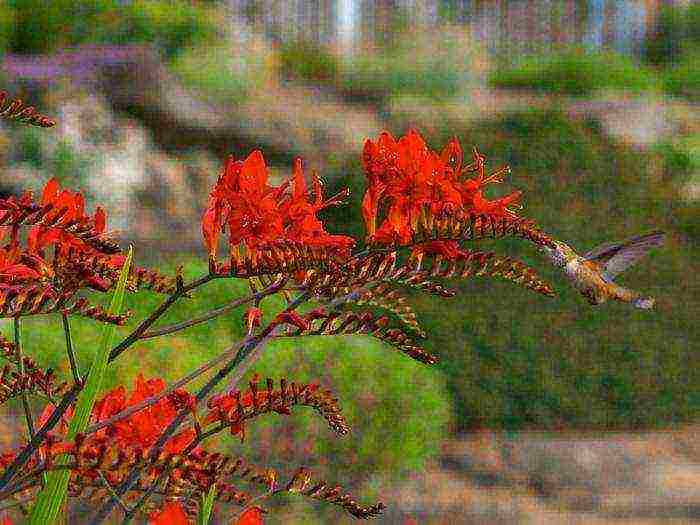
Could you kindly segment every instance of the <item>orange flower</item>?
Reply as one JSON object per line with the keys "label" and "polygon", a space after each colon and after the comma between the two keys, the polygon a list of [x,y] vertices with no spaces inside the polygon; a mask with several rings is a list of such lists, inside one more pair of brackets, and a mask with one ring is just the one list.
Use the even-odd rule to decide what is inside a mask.
{"label": "orange flower", "polygon": [[[50,269],[43,259],[22,253],[18,244],[11,243],[0,250],[0,283],[5,284],[39,280],[42,273],[49,273]],[[27,264],[31,262],[31,266]]]}
{"label": "orange flower", "polygon": [[269,185],[267,168],[261,152],[257,149],[243,161],[235,161],[233,157],[229,157],[224,169],[210,195],[208,206],[204,216],[202,226],[205,242],[211,256],[215,255],[219,236],[227,225],[229,229],[229,244],[236,247],[242,242],[249,248],[253,249],[261,245],[277,240],[283,233],[282,219],[279,210],[278,203],[281,188],[274,188]]}
{"label": "orange flower", "polygon": [[295,159],[292,179],[276,187],[270,186],[268,182],[268,170],[261,152],[256,150],[243,161],[235,161],[232,157],[228,159],[224,169],[212,191],[202,221],[202,230],[205,243],[211,258],[216,256],[219,236],[228,226],[228,241],[235,258],[240,244],[253,253],[259,248],[289,241],[302,243],[308,246],[328,248],[341,255],[346,255],[355,242],[350,237],[328,234],[317,216],[318,212],[327,207],[339,203],[339,198],[324,200],[322,186],[317,176],[313,176],[314,197],[310,196],[303,173],[301,159]]}
{"label": "orange flower", "polygon": [[[125,419],[118,421],[113,425],[100,431],[101,435],[109,435],[123,446],[128,447],[148,448],[154,443],[187,402],[186,398],[191,398],[190,394],[182,390],[161,399],[150,407],[137,412]],[[146,399],[158,394],[166,387],[166,383],[160,378],[145,380],[142,375],[138,376],[134,392],[127,399],[125,387],[121,386],[107,393],[96,403],[92,414],[93,420],[97,422],[102,421],[117,414],[128,407],[139,404]],[[173,453],[181,452],[194,438],[194,430],[183,430],[166,443],[166,451]]]}
{"label": "orange flower", "polygon": [[[255,392],[255,398],[252,391],[248,390],[242,393],[238,390],[232,390],[225,394],[220,395],[213,398],[209,401],[207,406],[209,411],[201,423],[206,425],[216,421],[225,421],[230,423],[230,431],[232,435],[240,435],[242,441],[244,438],[244,429],[243,422],[244,414],[239,414],[239,405],[244,412],[246,408],[256,405],[261,406],[265,406],[268,402],[268,394],[267,390],[260,390]],[[272,409],[279,414],[286,415],[290,414],[289,408],[281,404]],[[319,384],[311,384],[306,387],[311,391],[318,390]],[[275,393],[271,399],[275,400]]]}
{"label": "orange flower", "polygon": [[300,331],[304,331],[309,330],[310,326],[308,321],[298,313],[295,311],[291,311],[289,312],[282,312],[277,315],[273,321],[273,325],[287,324],[289,325],[296,326]]}
{"label": "orange flower", "polygon": [[179,502],[173,501],[167,501],[161,510],[152,512],[149,517],[149,525],[189,525],[190,523],[184,510]]}
{"label": "orange flower", "polygon": [[296,158],[294,164],[292,179],[292,194],[282,205],[282,211],[284,215],[285,235],[288,239],[313,247],[325,247],[330,248],[346,256],[355,243],[353,238],[341,235],[331,235],[325,231],[323,223],[315,215],[324,208],[340,204],[347,193],[343,192],[328,200],[324,200],[322,184],[316,173],[312,173],[312,183],[314,191],[313,201],[308,190],[302,167],[302,159]]}
{"label": "orange flower", "polygon": [[[93,217],[91,217],[85,213],[85,201],[83,195],[79,192],[73,192],[61,188],[56,178],[51,178],[44,187],[41,201],[41,205],[45,207],[52,206],[48,216],[53,219],[60,220],[61,224],[84,223],[90,224],[95,235],[105,233],[106,225],[106,212],[98,206]],[[55,243],[61,252],[71,248],[83,251],[96,252],[95,248],[88,246],[85,242],[62,229],[42,226],[35,226],[30,230],[27,241],[28,248],[32,252],[38,253]]]}
{"label": "orange flower", "polygon": [[[375,243],[407,245],[411,243],[421,214],[427,208],[432,215],[474,213],[500,216],[514,214],[508,207],[520,198],[519,191],[496,201],[485,200],[481,191],[485,184],[500,181],[507,168],[486,177],[484,173],[485,158],[474,149],[474,163],[462,167],[462,149],[457,140],[452,138],[439,155],[429,149],[420,134],[411,129],[405,136],[397,140],[385,131],[375,143],[368,139],[365,143],[362,159],[369,185],[363,199],[362,211],[369,239]],[[462,179],[463,173],[478,172],[477,178]],[[381,212],[385,218],[379,227],[377,223]]]}

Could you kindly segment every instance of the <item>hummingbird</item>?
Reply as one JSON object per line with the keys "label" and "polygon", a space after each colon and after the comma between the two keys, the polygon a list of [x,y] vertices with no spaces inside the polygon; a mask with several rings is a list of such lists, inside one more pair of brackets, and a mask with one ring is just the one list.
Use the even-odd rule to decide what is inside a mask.
{"label": "hummingbird", "polygon": [[660,230],[635,237],[617,243],[604,243],[581,256],[566,243],[554,240],[556,248],[542,247],[542,251],[551,259],[555,266],[562,267],[568,278],[587,300],[591,305],[597,305],[605,302],[609,299],[631,303],[637,308],[650,309],[654,306],[655,301],[653,297],[646,296],[617,284],[614,280],[616,276],[647,255],[652,248],[662,245],[666,234]]}

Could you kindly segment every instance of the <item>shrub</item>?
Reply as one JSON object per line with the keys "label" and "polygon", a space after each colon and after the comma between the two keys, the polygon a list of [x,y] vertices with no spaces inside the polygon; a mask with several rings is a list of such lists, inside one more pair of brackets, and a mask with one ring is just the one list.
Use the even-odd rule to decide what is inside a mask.
{"label": "shrub", "polygon": [[475,71],[480,68],[483,60],[477,47],[468,37],[464,31],[455,28],[443,27],[437,33],[427,32],[404,33],[392,45],[380,48],[376,52],[360,53],[343,59],[340,64],[339,87],[349,93],[364,94],[380,99],[397,94],[416,94],[436,98],[459,96],[475,81]]}
{"label": "shrub", "polygon": [[317,82],[333,82],[337,79],[339,72],[339,66],[336,58],[321,46],[302,40],[294,42],[287,42],[282,44],[279,52],[280,68],[281,74],[288,78]]}
{"label": "shrub", "polygon": [[[462,286],[447,310],[428,297],[418,299],[417,307],[434,336],[429,346],[450,356],[440,364],[453,394],[458,428],[465,430],[482,427],[513,429],[663,428],[683,421],[692,422],[700,406],[700,398],[689,393],[700,387],[700,371],[682,364],[693,357],[694,347],[687,342],[700,339],[700,328],[694,320],[700,311],[700,299],[684,283],[685,268],[696,268],[700,255],[697,224],[698,202],[683,201],[678,195],[686,181],[693,160],[676,145],[674,157],[635,151],[610,141],[591,123],[571,120],[559,110],[533,110],[475,122],[466,130],[445,129],[432,137],[437,144],[456,134],[493,153],[494,163],[507,162],[513,170],[512,182],[502,192],[522,189],[528,197],[524,202],[527,213],[556,226],[557,236],[570,239],[573,247],[581,251],[655,229],[663,229],[683,239],[654,254],[654,275],[635,267],[619,277],[620,283],[644,290],[658,295],[660,314],[652,319],[616,305],[590,310],[582,307],[562,278],[547,271],[566,306],[542,303],[518,290],[508,293],[508,285],[473,281]],[[504,250],[535,265],[541,255],[517,243],[506,243]]]}
{"label": "shrub", "polygon": [[663,74],[664,87],[666,91],[674,95],[686,97],[694,101],[700,101],[700,45],[697,48],[684,53],[677,62],[666,69]]}
{"label": "shrub", "polygon": [[182,1],[150,0],[136,0],[124,3],[117,0],[56,0],[48,3],[41,0],[6,0],[9,9],[13,14],[15,23],[8,37],[10,50],[26,54],[52,52],[59,48],[87,43],[111,43],[116,44],[139,43],[151,43],[157,45],[167,57],[171,57],[188,47],[210,40],[217,34],[213,8]]}
{"label": "shrub", "polygon": [[643,56],[648,63],[659,65],[667,65],[678,61],[687,48],[700,45],[700,4],[691,2],[686,6],[664,6],[660,12],[653,32],[646,38],[643,49]]}
{"label": "shrub", "polygon": [[622,90],[636,92],[654,91],[658,89],[658,81],[652,72],[634,63],[633,59],[611,52],[586,52],[580,49],[574,49],[544,55],[530,56],[520,60],[515,65],[498,69],[490,76],[491,86],[514,89],[529,89],[542,92],[576,96],[589,96],[596,91],[605,89]]}

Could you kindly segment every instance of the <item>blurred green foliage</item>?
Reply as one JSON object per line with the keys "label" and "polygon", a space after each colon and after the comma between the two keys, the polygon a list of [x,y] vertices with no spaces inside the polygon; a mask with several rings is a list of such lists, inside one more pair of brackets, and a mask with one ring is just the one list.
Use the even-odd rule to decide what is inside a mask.
{"label": "blurred green foliage", "polygon": [[321,46],[302,40],[298,41],[283,43],[279,49],[280,61],[280,73],[287,78],[318,82],[332,82],[339,76],[339,68],[338,59]]}
{"label": "blurred green foliage", "polygon": [[697,48],[688,51],[678,57],[678,61],[667,67],[663,74],[663,79],[665,90],[669,93],[676,95],[685,97],[695,101],[700,101],[700,44]]}
{"label": "blurred green foliage", "polygon": [[170,65],[170,70],[177,75],[182,82],[189,87],[203,94],[216,100],[237,102],[243,100],[250,87],[255,84],[257,65],[254,57],[250,58],[245,56],[233,55],[229,48],[223,46],[192,47],[174,58]]}
{"label": "blurred green foliage", "polygon": [[[296,382],[320,382],[322,387],[331,389],[338,398],[353,432],[339,440],[314,411],[305,407],[293,408],[291,416],[264,415],[246,425],[246,443],[225,435],[214,439],[211,448],[234,455],[243,454],[248,460],[279,469],[282,481],[299,465],[311,467],[317,477],[356,490],[376,472],[405,472],[410,469],[420,469],[427,458],[436,453],[450,418],[450,396],[440,371],[416,362],[385,345],[366,337],[320,337],[280,340],[268,344],[261,358],[246,377],[246,382],[255,371],[278,382],[283,377]],[[131,388],[138,374],[175,380],[196,368],[244,336],[242,309],[168,337],[146,340],[136,345],[107,369],[105,389],[121,384]],[[60,320],[54,316],[25,319],[23,332],[26,351],[43,365],[53,367],[64,378],[70,378]],[[208,284],[191,298],[178,302],[161,321],[166,324],[189,318],[249,292],[246,282],[222,279]],[[74,317],[71,323],[79,363],[86,367],[99,334],[99,323]],[[162,296],[145,291],[127,296],[125,307],[136,313],[128,326],[118,331],[124,335],[163,300]],[[197,277],[207,272],[206,263],[190,262],[185,265],[185,279]],[[281,299],[271,298],[261,304],[268,320],[285,305]],[[11,323],[2,319],[0,327],[5,335],[12,336]],[[175,265],[164,263],[159,267],[174,272]],[[202,384],[201,380],[194,383],[191,389]],[[339,512],[333,508],[329,517]]]}
{"label": "blurred green foliage", "polygon": [[[658,145],[656,149],[663,159],[664,173],[664,178],[675,186],[683,188],[690,184],[700,187],[700,136],[696,134],[686,137],[681,137]],[[673,209],[673,213],[670,217],[675,227],[690,238],[695,240],[700,239],[700,201],[681,194],[680,198],[671,200],[671,205]]]}
{"label": "blurred green foliage", "polygon": [[667,65],[679,61],[681,55],[689,49],[700,45],[700,4],[692,1],[685,6],[664,6],[660,11],[655,30],[644,40],[643,55],[647,62],[658,65]]}
{"label": "blurred green foliage", "polygon": [[492,86],[504,88],[523,89],[531,89],[536,91],[576,96],[590,96],[596,91],[605,89],[637,92],[654,91],[661,87],[654,73],[638,64],[633,59],[610,51],[594,52],[578,49],[568,49],[549,53],[527,56],[518,60],[514,64],[498,68],[491,74],[490,81]]}
{"label": "blurred green foliage", "polygon": [[442,27],[438,35],[425,31],[417,33],[402,33],[372,53],[358,53],[341,59],[338,81],[339,88],[349,94],[379,98],[383,98],[398,94],[418,94],[434,98],[443,98],[463,94],[473,83],[475,78],[474,69],[479,58],[480,49],[469,37],[467,31],[463,28]]}
{"label": "blurred green foliage", "polygon": [[192,2],[173,2],[165,0],[133,0],[127,3],[116,0],[53,0],[49,2],[42,0],[5,0],[0,17],[0,44],[14,52],[27,54],[51,52],[61,47],[89,43],[110,43],[115,44],[138,43],[154,43],[169,58],[187,47],[211,40],[216,35],[215,8]]}
{"label": "blurred green foliage", "polygon": [[8,7],[8,0],[0,0],[0,53],[1,53],[10,47],[12,35],[16,24],[16,12]]}
{"label": "blurred green foliage", "polygon": [[[35,170],[44,170],[51,176],[56,177],[64,183],[79,188],[85,193],[90,172],[94,165],[95,160],[92,155],[77,149],[64,139],[48,140],[45,131],[39,128],[27,126],[16,126],[13,131],[15,139],[9,153],[9,163],[20,165],[24,164]],[[4,181],[11,185],[13,181]],[[88,191],[86,195],[89,199],[90,195]]]}

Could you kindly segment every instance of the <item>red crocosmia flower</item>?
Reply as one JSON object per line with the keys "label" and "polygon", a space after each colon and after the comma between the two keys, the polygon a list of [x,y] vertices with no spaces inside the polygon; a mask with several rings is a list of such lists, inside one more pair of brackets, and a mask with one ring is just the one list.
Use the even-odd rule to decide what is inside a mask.
{"label": "red crocosmia flower", "polygon": [[347,193],[343,192],[328,200],[324,200],[322,184],[316,173],[312,173],[312,182],[314,193],[313,200],[308,190],[302,166],[302,159],[296,158],[294,164],[292,179],[292,194],[282,203],[282,211],[284,215],[285,237],[291,240],[297,241],[310,246],[330,248],[346,256],[355,243],[354,239],[341,235],[332,235],[326,232],[323,224],[316,215],[321,209],[339,204]]}
{"label": "red crocosmia flower", "polygon": [[[52,209],[48,215],[56,218],[60,217],[60,222],[65,224],[89,220],[93,221],[93,230],[97,233],[103,233],[106,226],[106,216],[104,210],[98,208],[94,218],[90,218],[85,212],[85,201],[83,195],[79,192],[73,192],[61,188],[56,178],[52,178],[47,183],[43,190],[41,202],[43,206],[51,205]],[[30,230],[27,242],[29,250],[33,252],[38,252],[56,243],[60,251],[66,250],[70,247],[81,250],[95,251],[95,249],[89,246],[83,241],[68,233],[64,229],[40,226],[36,226]]]}
{"label": "red crocosmia flower", "polygon": [[[207,404],[209,411],[203,420],[203,424],[209,424],[215,421],[226,421],[230,423],[230,431],[232,435],[240,435],[242,442],[245,436],[243,422],[240,418],[239,409],[239,398],[240,400],[240,406],[243,410],[256,404],[263,406],[268,402],[268,393],[265,389],[257,391],[255,401],[253,398],[253,394],[249,389],[243,393],[237,390],[233,390],[225,394],[214,397]],[[280,414],[289,415],[290,411],[286,406],[280,405],[273,410]],[[319,384],[312,384],[307,386],[309,390],[313,391],[319,388]]]}
{"label": "red crocosmia flower", "polygon": [[264,525],[263,516],[264,511],[259,507],[252,507],[245,510],[232,525]]}
{"label": "red crocosmia flower", "polygon": [[260,151],[254,151],[243,161],[236,161],[232,158],[228,159],[224,169],[212,191],[202,221],[202,230],[205,244],[211,257],[216,257],[219,235],[228,228],[228,240],[234,260],[240,258],[239,246],[243,245],[253,256],[258,249],[286,242],[301,243],[311,247],[328,248],[344,256],[354,244],[354,240],[345,236],[328,234],[316,214],[321,210],[340,201],[338,197],[324,200],[322,186],[318,178],[314,175],[313,182],[314,196],[310,196],[303,173],[301,160],[296,158],[292,179],[276,187],[269,185],[267,167]]}
{"label": "red crocosmia flower", "polygon": [[[125,448],[133,447],[143,449],[149,448],[158,438],[162,432],[181,410],[191,403],[192,396],[184,390],[179,390],[161,399],[149,407],[137,412],[126,418],[98,431],[95,436],[99,439],[107,437],[116,441]],[[120,386],[105,394],[94,406],[92,416],[94,422],[104,421],[124,410],[162,392],[167,385],[161,378],[146,380],[141,375],[137,378],[135,390],[128,396],[125,388]],[[177,434],[166,443],[165,450],[171,453],[177,453],[181,451],[191,442],[195,435],[194,430],[188,429]]]}
{"label": "red crocosmia flower", "polygon": [[296,326],[301,331],[305,331],[309,330],[310,326],[308,321],[298,313],[294,311],[289,312],[282,312],[277,315],[273,321],[273,324],[277,325],[280,324],[286,324]]}
{"label": "red crocosmia flower", "polygon": [[12,520],[8,517],[6,516],[0,521],[0,525],[13,525],[13,524]]}
{"label": "red crocosmia flower", "polygon": [[167,501],[161,510],[152,512],[149,517],[149,525],[188,525],[191,523],[181,504],[176,501]]}
{"label": "red crocosmia flower", "polygon": [[[180,408],[174,403],[170,397],[165,397],[153,405],[132,415],[128,418],[115,423],[114,428],[115,438],[127,446],[138,446],[146,449],[153,444],[161,434],[163,429],[175,418]],[[136,382],[136,388],[129,398],[123,402],[123,389],[119,388],[107,394],[103,399],[103,403],[98,406],[103,415],[111,416],[126,408],[137,404],[161,392],[166,386],[166,382],[159,378],[146,380],[140,374]],[[179,434],[172,439],[177,441],[178,445],[173,445],[176,450],[186,437]]]}
{"label": "red crocosmia flower", "polygon": [[202,226],[205,241],[211,257],[215,255],[219,234],[228,226],[230,244],[234,249],[241,243],[253,250],[262,245],[272,243],[283,235],[282,219],[278,205],[279,199],[285,187],[273,188],[268,183],[268,173],[262,153],[256,149],[243,161],[235,161],[231,156],[227,161],[224,169],[210,195]]}
{"label": "red crocosmia flower", "polygon": [[[370,241],[382,244],[411,244],[421,214],[426,208],[436,217],[444,214],[459,215],[466,213],[486,214],[498,216],[515,215],[508,207],[519,199],[521,193],[517,192],[492,202],[483,198],[482,189],[486,184],[501,181],[507,167],[487,177],[484,170],[485,158],[474,149],[474,163],[462,166],[462,149],[457,140],[452,138],[439,155],[429,149],[421,136],[412,129],[404,136],[397,140],[386,132],[382,133],[376,142],[366,140],[363,152],[363,164],[368,183],[368,187],[363,199],[362,211]],[[477,172],[477,177],[463,179],[463,174]],[[378,225],[380,214],[384,217],[382,223]]]}
{"label": "red crocosmia flower", "polygon": [[44,280],[49,279],[53,276],[53,272],[50,266],[40,257],[34,254],[23,252],[18,243],[14,241],[0,249],[0,284],[13,284]]}

